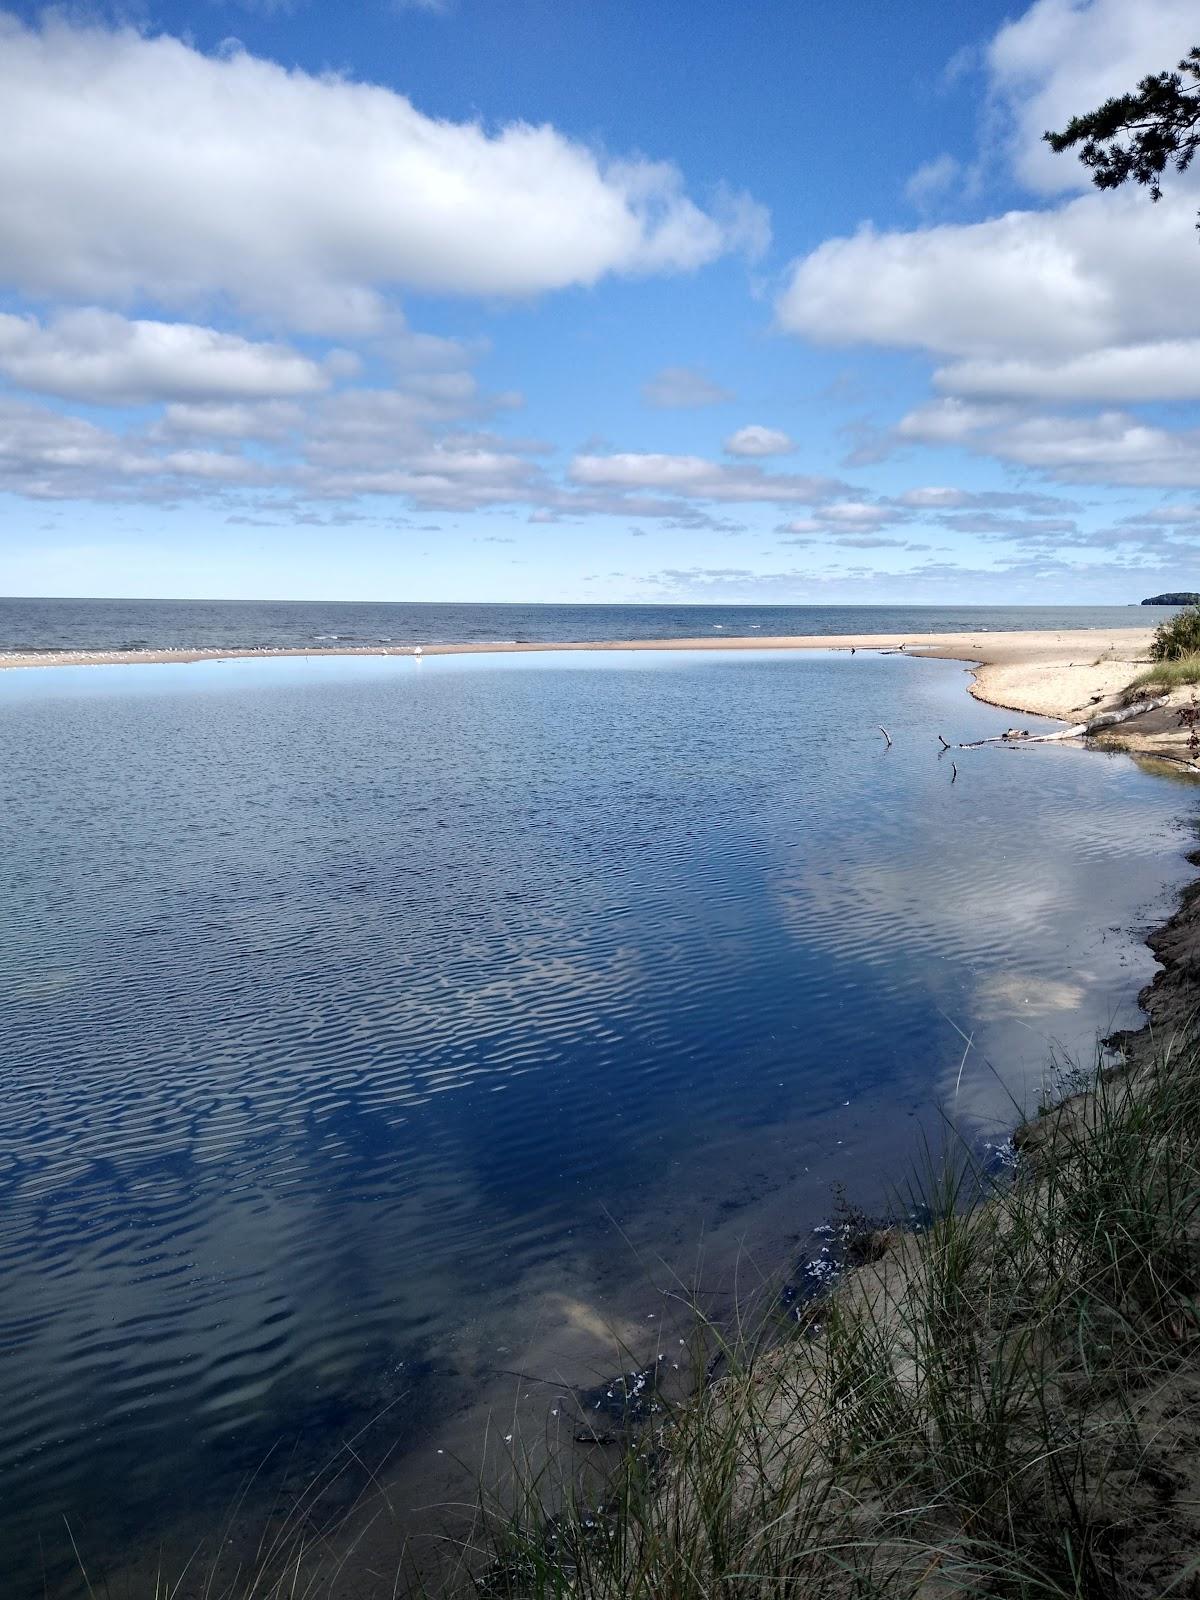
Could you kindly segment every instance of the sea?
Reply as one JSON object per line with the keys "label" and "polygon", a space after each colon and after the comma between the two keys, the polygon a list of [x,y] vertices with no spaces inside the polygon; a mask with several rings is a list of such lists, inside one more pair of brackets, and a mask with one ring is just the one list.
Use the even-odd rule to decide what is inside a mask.
{"label": "sea", "polygon": [[[1143,941],[1188,881],[1195,791],[1121,756],[1058,745],[940,750],[1003,731],[1013,717],[970,699],[963,665],[858,652],[583,652],[569,654],[278,658],[0,671],[0,974],[0,1561],[6,1597],[149,1594],[158,1572],[200,1586],[215,1550],[243,1562],[325,1473],[338,1508],[373,1521],[349,1594],[389,1594],[399,1551],[523,1438],[542,1439],[622,1371],[682,1369],[691,1299],[719,1320],[749,1283],[787,1307],[827,1276],[839,1206],[888,1215],[915,1164],[948,1137],[999,1171],[1017,1118],[1090,1062],[1104,1034],[1137,1021],[1136,994],[1155,968]],[[692,608],[265,606],[7,601],[2,645],[36,650],[286,643],[337,631],[376,638],[654,637],[760,624],[771,633],[978,626],[981,613]],[[989,612],[987,626],[1037,626],[1029,612]],[[1146,614],[1105,610],[1096,627]]]}
{"label": "sea", "polygon": [[380,602],[0,599],[0,653],[223,649],[291,649],[456,643],[591,642],[702,637],[715,634],[780,636],[868,633],[1132,627],[1172,615],[1175,608],[1026,606],[1022,607],[462,604]]}

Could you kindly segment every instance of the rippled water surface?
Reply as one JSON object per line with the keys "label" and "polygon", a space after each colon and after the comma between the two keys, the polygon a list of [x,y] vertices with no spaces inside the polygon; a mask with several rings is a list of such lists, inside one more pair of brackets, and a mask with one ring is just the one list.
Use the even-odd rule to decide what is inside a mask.
{"label": "rippled water surface", "polygon": [[435,1461],[439,1436],[509,1370],[571,1359],[589,1319],[648,1317],[632,1251],[686,1274],[701,1238],[800,1257],[839,1177],[869,1204],[943,1104],[985,1138],[1011,1121],[1005,1086],[1032,1096],[1053,1042],[1086,1054],[1098,1031],[1134,1018],[1132,998],[1153,967],[1139,940],[1184,879],[1191,792],[1115,758],[1060,747],[960,752],[955,784],[935,738],[982,737],[1012,720],[970,700],[958,665],[873,657],[637,653],[72,668],[0,675],[3,805],[0,1052],[0,1542],[16,1595],[71,1587],[64,1514],[96,1570],[188,1515],[215,1516],[277,1440],[318,1453],[387,1406],[400,1460]]}

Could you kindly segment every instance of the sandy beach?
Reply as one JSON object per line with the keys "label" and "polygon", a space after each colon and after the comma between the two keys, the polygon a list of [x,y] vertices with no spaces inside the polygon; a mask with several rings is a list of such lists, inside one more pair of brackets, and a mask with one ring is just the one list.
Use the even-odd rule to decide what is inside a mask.
{"label": "sandy beach", "polygon": [[[423,656],[595,651],[661,651],[812,650],[901,652],[910,655],[963,661],[973,670],[970,692],[983,701],[1014,712],[1076,722],[1118,707],[1124,687],[1148,664],[1153,631],[1149,626],[1123,629],[770,636],[761,635],[590,642],[435,643],[421,646]],[[219,649],[22,653],[0,654],[0,670],[132,664],[185,664],[206,661],[331,656],[412,657],[414,647],[352,647],[338,645],[306,649]],[[1180,729],[1173,704],[1167,704],[1104,736],[1108,745],[1188,763],[1186,732]]]}

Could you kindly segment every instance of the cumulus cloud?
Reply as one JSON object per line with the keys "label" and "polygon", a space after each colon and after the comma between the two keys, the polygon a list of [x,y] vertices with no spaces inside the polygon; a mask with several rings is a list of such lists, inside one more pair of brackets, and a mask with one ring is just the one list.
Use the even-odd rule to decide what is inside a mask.
{"label": "cumulus cloud", "polygon": [[792,453],[796,447],[790,437],[784,432],[759,425],[748,425],[738,430],[725,440],[724,448],[727,453],[744,457],[767,457]]}
{"label": "cumulus cloud", "polygon": [[[1000,29],[985,53],[991,126],[1007,130],[1007,153],[1017,179],[1038,192],[1088,191],[1049,209],[1018,209],[978,222],[892,231],[865,226],[852,236],[829,239],[791,266],[776,308],[781,327],[821,343],[862,343],[924,350],[945,362],[935,376],[940,390],[970,396],[1125,404],[1200,397],[1200,304],[1194,218],[1200,170],[1170,184],[1162,204],[1151,208],[1142,192],[1096,193],[1075,158],[1056,157],[1042,141],[1043,131],[1129,87],[1142,75],[1172,65],[1194,41],[1195,0],[1035,0],[1022,17]],[[918,200],[951,171],[944,161],[929,164],[913,176]]]}
{"label": "cumulus cloud", "polygon": [[458,123],[427,116],[391,89],[290,70],[237,49],[211,57],[174,38],[80,23],[53,12],[37,27],[0,14],[0,277],[31,295],[122,304],[140,297],[177,308],[225,297],[255,312],[326,330],[362,330],[378,324],[387,290],[404,286],[463,294],[523,296],[621,274],[691,271],[733,248],[761,246],[765,220],[753,201],[725,195],[707,212],[687,196],[680,171],[669,162],[609,158],[545,125]]}
{"label": "cumulus cloud", "polygon": [[1078,162],[1057,157],[1040,139],[1045,129],[1063,127],[1071,116],[1127,91],[1144,76],[1173,66],[1195,41],[1196,11],[1194,0],[1037,0],[1018,18],[1001,27],[986,51],[991,93],[1008,117],[1010,154],[1019,178],[1029,187],[1049,193],[1088,186],[1089,176]]}
{"label": "cumulus cloud", "polygon": [[716,384],[700,370],[685,366],[664,367],[642,386],[642,396],[648,404],[665,409],[694,409],[733,401],[735,395]]}
{"label": "cumulus cloud", "polygon": [[94,308],[62,313],[44,326],[36,317],[0,313],[0,373],[15,386],[57,396],[96,403],[134,404],[160,400],[256,399],[310,394],[328,386],[328,376],[318,363],[282,345],[263,343],[191,324],[136,320]]}
{"label": "cumulus cloud", "polygon": [[1166,200],[1151,209],[1141,194],[1085,196],[1053,211],[1017,211],[979,223],[883,233],[867,225],[852,237],[830,239],[794,265],[777,309],[783,327],[821,342],[866,342],[889,346],[923,348],[940,355],[994,360],[1019,356],[1027,360],[1080,356],[1113,346],[1169,341],[1200,334],[1196,249],[1190,202]]}

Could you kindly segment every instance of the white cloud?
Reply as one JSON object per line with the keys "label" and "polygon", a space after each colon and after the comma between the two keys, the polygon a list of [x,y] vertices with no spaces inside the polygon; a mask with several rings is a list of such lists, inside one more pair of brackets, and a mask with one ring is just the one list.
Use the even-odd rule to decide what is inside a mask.
{"label": "white cloud", "polygon": [[1021,491],[968,490],[949,486],[922,486],[903,492],[895,498],[895,504],[915,510],[956,511],[964,508],[1015,511],[1041,516],[1077,509],[1071,501],[1057,497]]}
{"label": "white cloud", "polygon": [[782,326],[821,343],[861,342],[926,349],[940,355],[991,360],[1019,357],[1034,360],[1082,355],[1117,346],[1200,336],[1197,250],[1190,203],[1168,200],[1152,208],[1141,194],[1086,196],[1050,212],[1017,211],[981,223],[882,233],[868,226],[852,237],[831,239],[794,265],[777,309]]}
{"label": "white cloud", "polygon": [[287,69],[238,50],[212,58],[175,39],[75,23],[52,13],[36,28],[0,13],[0,279],[32,295],[122,303],[145,297],[165,306],[193,306],[224,296],[255,312],[311,328],[361,330],[378,324],[386,291],[405,285],[451,293],[522,296],[620,274],[691,271],[733,248],[761,245],[765,216],[752,202],[725,197],[708,213],[687,197],[679,170],[666,161],[612,160],[544,125],[510,124],[498,129],[434,119],[389,89]]}
{"label": "white cloud", "polygon": [[1200,502],[1194,503],[1167,503],[1133,515],[1123,520],[1125,524],[1174,527],[1178,526],[1195,527],[1200,526]]}
{"label": "white cloud", "polygon": [[167,404],[158,430],[164,434],[236,439],[278,440],[303,426],[305,415],[303,408],[291,402],[270,401],[254,403],[226,403],[212,402]]}
{"label": "white cloud", "polygon": [[961,443],[984,428],[993,427],[1012,419],[1018,413],[1010,406],[984,406],[952,397],[929,403],[908,413],[897,425],[896,434],[902,439],[940,445]]}
{"label": "white cloud", "polygon": [[648,404],[665,409],[692,409],[730,402],[734,397],[732,393],[722,388],[697,369],[685,366],[664,367],[642,386],[642,396]]}
{"label": "white cloud", "polygon": [[766,457],[792,453],[796,447],[790,437],[784,432],[759,425],[747,425],[737,431],[725,440],[724,448],[727,453],[745,457]]}
{"label": "white cloud", "polygon": [[875,528],[895,519],[895,512],[888,506],[861,501],[840,501],[825,506],[820,514],[824,520],[835,525],[859,529]]}
{"label": "white cloud", "polygon": [[939,389],[966,396],[1067,401],[1123,402],[1188,399],[1200,396],[1200,337],[1105,348],[1055,360],[1012,358],[967,360],[936,370],[933,380]]}
{"label": "white cloud", "polygon": [[917,509],[926,509],[937,510],[957,508],[965,503],[969,497],[966,491],[957,488],[945,486],[927,486],[906,491],[898,497],[901,504]]}
{"label": "white cloud", "polygon": [[0,313],[0,373],[17,387],[88,402],[131,404],[160,400],[253,399],[305,395],[324,389],[329,381],[321,365],[282,345],[253,342],[239,336],[189,324],[131,320],[96,308],[62,313],[45,326],[34,317]]}
{"label": "white cloud", "polygon": [[1036,0],[1020,18],[1001,27],[986,52],[992,93],[1010,121],[1010,154],[1018,176],[1028,187],[1050,193],[1089,186],[1090,176],[1074,157],[1056,156],[1040,138],[1046,129],[1062,129],[1074,114],[1092,110],[1108,98],[1127,92],[1145,75],[1169,69],[1197,42],[1196,0]]}
{"label": "white cloud", "polygon": [[[1039,192],[1084,189],[1086,193],[1050,209],[1016,210],[976,223],[884,231],[866,225],[851,237],[830,239],[792,265],[776,309],[782,327],[816,341],[917,348],[952,362],[937,373],[938,386],[949,392],[974,396],[1128,403],[1200,396],[1200,269],[1193,223],[1200,169],[1169,185],[1162,204],[1152,207],[1142,191],[1097,194],[1074,156],[1055,156],[1042,140],[1042,132],[1132,86],[1142,74],[1172,66],[1195,41],[1195,0],[1036,0],[1020,19],[1001,28],[986,52],[991,123],[1007,130],[1007,155],[1019,179]],[[940,159],[914,174],[919,196],[950,174],[950,166]]]}
{"label": "white cloud", "polygon": [[701,457],[652,453],[619,453],[608,455],[576,455],[568,471],[571,481],[584,487],[623,491],[650,490],[704,500],[771,503],[811,503],[827,499],[846,488],[835,480],[807,475],[768,473],[756,466],[724,466]]}
{"label": "white cloud", "polygon": [[246,486],[267,481],[267,470],[238,453],[203,449],[159,452],[144,438],[126,437],[87,421],[13,398],[0,398],[0,489],[35,499],[167,499],[193,488],[208,492],[222,485]]}

